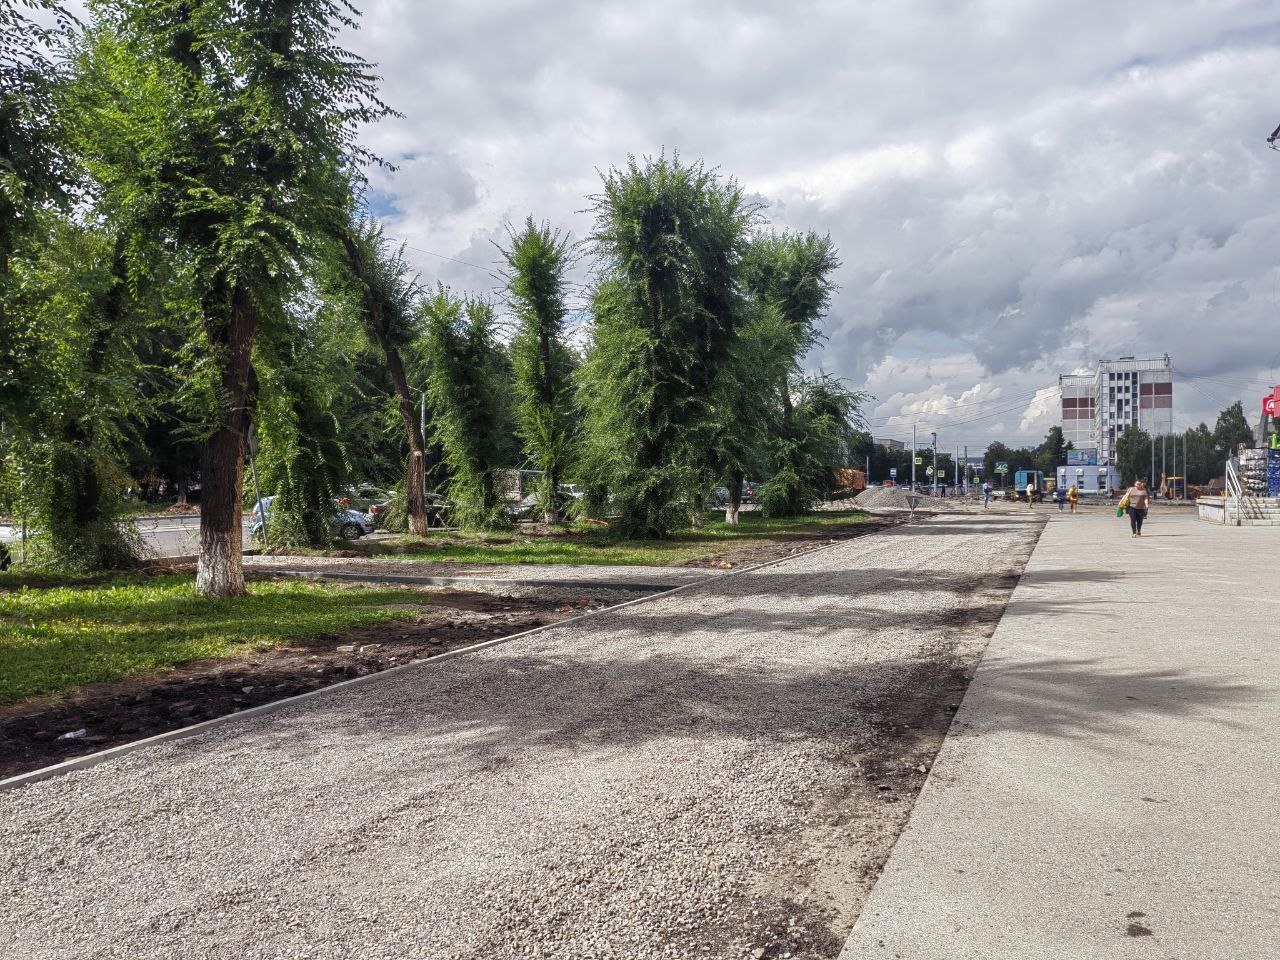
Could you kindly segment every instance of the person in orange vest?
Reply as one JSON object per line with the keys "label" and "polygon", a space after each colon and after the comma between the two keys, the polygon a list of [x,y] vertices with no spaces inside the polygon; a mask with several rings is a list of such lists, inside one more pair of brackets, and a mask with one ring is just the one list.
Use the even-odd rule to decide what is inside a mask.
{"label": "person in orange vest", "polygon": [[1070,512],[1075,514],[1079,498],[1079,492],[1076,485],[1072,484],[1067,492],[1067,499],[1070,506]]}

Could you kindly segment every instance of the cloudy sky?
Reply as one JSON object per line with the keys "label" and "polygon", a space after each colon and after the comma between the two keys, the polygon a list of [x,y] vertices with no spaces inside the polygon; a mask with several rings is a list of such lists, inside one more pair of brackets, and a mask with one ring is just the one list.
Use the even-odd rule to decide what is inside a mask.
{"label": "cloudy sky", "polygon": [[364,27],[347,44],[380,66],[385,100],[405,114],[367,131],[365,140],[399,170],[373,174],[374,204],[429,280],[483,293],[496,286],[494,241],[530,213],[584,237],[592,227],[587,202],[603,171],[636,155],[678,150],[737,179],[778,227],[830,232],[844,261],[823,344],[808,361],[875,395],[869,414],[875,434],[910,439],[912,425],[939,432],[944,447],[1042,436],[1056,415],[1056,377],[1106,357],[1171,355],[1178,373],[1174,411],[1181,423],[1211,420],[1225,403],[1244,398],[1249,413],[1280,372],[1280,157],[1264,140],[1280,120],[1280,1],[1076,0],[737,2],[466,0],[361,0]]}

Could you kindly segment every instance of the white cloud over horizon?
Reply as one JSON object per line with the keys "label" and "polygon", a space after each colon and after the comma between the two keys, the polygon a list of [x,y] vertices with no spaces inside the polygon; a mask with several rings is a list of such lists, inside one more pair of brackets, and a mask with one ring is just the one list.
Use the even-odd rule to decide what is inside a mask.
{"label": "white cloud over horizon", "polygon": [[480,292],[494,290],[498,240],[529,213],[585,238],[599,173],[636,155],[676,150],[738,179],[777,227],[830,232],[844,261],[823,344],[808,360],[878,398],[868,414],[877,435],[909,437],[912,424],[938,432],[946,446],[1035,438],[1054,422],[1056,376],[1119,355],[1171,356],[1180,372],[1174,405],[1181,425],[1214,418],[1220,405],[1243,398],[1247,413],[1280,368],[1280,272],[1273,249],[1280,225],[1280,157],[1263,139],[1280,118],[1280,71],[1274,70],[1280,8],[1275,2],[1168,3],[924,2],[675,3],[564,2],[363,0],[363,29],[345,42],[380,66],[385,100],[405,114],[366,131],[366,142],[399,170],[372,172],[373,198],[391,233],[409,244],[425,278]]}

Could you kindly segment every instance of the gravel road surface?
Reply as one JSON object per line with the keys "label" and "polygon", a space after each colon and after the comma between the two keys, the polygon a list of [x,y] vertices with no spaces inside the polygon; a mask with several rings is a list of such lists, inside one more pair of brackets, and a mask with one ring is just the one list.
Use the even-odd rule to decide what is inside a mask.
{"label": "gravel road surface", "polygon": [[937,695],[918,681],[931,669],[974,660],[1040,528],[1036,519],[937,517],[757,570],[712,580],[683,592],[317,698],[268,717],[247,720],[0,795],[0,956],[18,958],[351,958],[833,957],[838,951],[923,779],[911,736],[892,721],[901,705]]}

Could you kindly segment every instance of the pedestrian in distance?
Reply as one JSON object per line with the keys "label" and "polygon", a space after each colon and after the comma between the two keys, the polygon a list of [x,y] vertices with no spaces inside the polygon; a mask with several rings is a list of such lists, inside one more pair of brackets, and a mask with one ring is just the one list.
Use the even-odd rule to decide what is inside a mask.
{"label": "pedestrian in distance", "polygon": [[1150,503],[1150,496],[1146,481],[1138,479],[1126,492],[1122,502],[1127,501],[1127,510],[1131,525],[1131,537],[1141,537],[1143,524],[1148,514]]}
{"label": "pedestrian in distance", "polygon": [[1036,490],[1034,481],[1029,481],[1026,488],[1026,492],[1029,508],[1034,509],[1034,498]]}
{"label": "pedestrian in distance", "polygon": [[1055,499],[1059,512],[1063,512],[1066,501],[1066,492],[1064,488],[1058,487],[1055,492]]}
{"label": "pedestrian in distance", "polygon": [[1074,483],[1067,491],[1067,497],[1070,507],[1070,513],[1076,513],[1079,497],[1079,492],[1077,487]]}
{"label": "pedestrian in distance", "polygon": [[984,480],[982,486],[982,493],[984,509],[988,507],[991,494],[991,486],[988,480]]}

